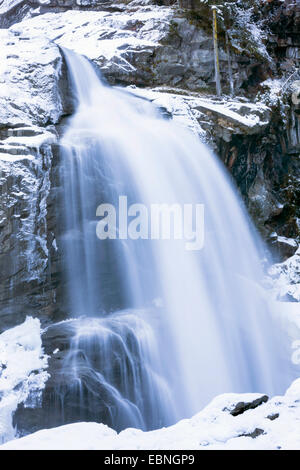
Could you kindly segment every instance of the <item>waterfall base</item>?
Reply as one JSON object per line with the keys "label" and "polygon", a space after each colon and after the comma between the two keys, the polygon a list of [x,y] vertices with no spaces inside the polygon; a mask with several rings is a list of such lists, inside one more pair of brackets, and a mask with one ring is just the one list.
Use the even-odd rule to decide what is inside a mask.
{"label": "waterfall base", "polygon": [[43,344],[46,351],[51,357],[49,361],[49,378],[44,391],[40,408],[32,409],[20,406],[14,417],[14,422],[20,435],[24,435],[42,428],[83,421],[104,423],[118,431],[131,427],[145,430],[154,429],[171,424],[174,418],[171,394],[160,370],[153,370],[152,363],[159,363],[154,356],[157,354],[157,335],[146,320],[147,312],[127,310],[100,318],[81,318],[58,323],[49,327],[43,335]]}

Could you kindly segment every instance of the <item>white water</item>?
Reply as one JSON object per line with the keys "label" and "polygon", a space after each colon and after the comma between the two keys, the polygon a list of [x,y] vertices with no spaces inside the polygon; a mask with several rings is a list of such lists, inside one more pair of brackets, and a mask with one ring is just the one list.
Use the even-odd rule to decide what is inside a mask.
{"label": "white water", "polygon": [[[77,109],[62,140],[63,182],[65,189],[65,222],[63,244],[65,252],[71,316],[86,316],[84,329],[89,323],[93,339],[104,343],[98,354],[110,347],[112,357],[114,345],[103,340],[103,324],[90,317],[111,319],[110,312],[127,308],[134,309],[142,315],[145,328],[152,330],[150,348],[141,347],[137,356],[129,349],[129,355],[135,364],[146,362],[151,375],[137,372],[138,379],[128,387],[141,387],[134,392],[140,397],[146,382],[152,393],[152,401],[148,407],[130,392],[122,392],[122,386],[111,376],[107,382],[120,396],[120,400],[131,401],[127,425],[150,428],[169,423],[197,412],[218,393],[259,391],[270,394],[283,392],[289,382],[288,371],[279,351],[279,333],[258,284],[262,276],[257,248],[260,242],[253,233],[245,211],[221,164],[214,155],[189,132],[162,118],[152,105],[127,93],[104,85],[87,59],[65,50],[65,55],[77,104]],[[201,203],[205,205],[205,245],[201,251],[186,251],[182,240],[99,240],[96,236],[96,207],[103,202],[117,204],[119,195],[127,195],[129,203],[142,203],[148,205],[155,203]],[[164,405],[161,396],[172,395],[176,411]],[[126,337],[127,315],[118,317],[125,330],[119,332],[121,340]],[[148,420],[156,407],[161,410],[160,419]],[[142,327],[135,333],[142,346],[145,338]],[[131,418],[132,406],[137,407],[141,418]],[[80,346],[88,356],[89,340],[85,339],[85,346]],[[78,351],[78,340],[70,350]],[[151,313],[143,317],[145,307]],[[103,374],[102,365],[96,371]]]}

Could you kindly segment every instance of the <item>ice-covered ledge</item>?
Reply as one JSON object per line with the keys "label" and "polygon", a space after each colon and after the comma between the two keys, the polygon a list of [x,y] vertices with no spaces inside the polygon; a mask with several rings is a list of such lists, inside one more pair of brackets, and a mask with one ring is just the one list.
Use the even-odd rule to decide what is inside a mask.
{"label": "ice-covered ledge", "polygon": [[[293,383],[284,396],[275,397],[268,401],[260,394],[225,394],[217,397],[202,411],[190,419],[180,421],[173,426],[149,432],[145,432],[135,429],[127,429],[118,434],[113,430],[103,424],[91,423],[75,423],[47,430],[42,430],[17,440],[12,441],[0,446],[0,450],[18,449],[84,449],[88,450],[145,449],[246,449],[300,449],[300,378]],[[254,408],[247,409],[250,406]]]}
{"label": "ice-covered ledge", "polygon": [[207,142],[212,131],[217,135],[226,141],[231,139],[232,134],[239,135],[237,134],[249,135],[262,133],[269,124],[271,117],[271,109],[262,102],[253,103],[246,99],[241,97],[232,98],[228,97],[224,97],[221,99],[206,94],[188,93],[184,90],[174,88],[160,87],[149,89],[131,86],[126,89],[136,95],[150,100],[157,106],[165,109],[173,119],[187,127],[199,135],[202,140]]}

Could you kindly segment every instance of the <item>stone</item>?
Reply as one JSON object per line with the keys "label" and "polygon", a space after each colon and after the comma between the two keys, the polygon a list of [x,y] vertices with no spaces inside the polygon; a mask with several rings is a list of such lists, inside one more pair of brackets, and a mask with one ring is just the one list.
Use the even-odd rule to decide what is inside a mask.
{"label": "stone", "polygon": [[0,28],[6,28],[19,21],[20,21],[27,16],[30,16],[30,12],[32,7],[28,1],[24,0],[3,0],[0,5]]}
{"label": "stone", "polygon": [[263,429],[259,428],[255,428],[253,432],[249,433],[247,433],[239,435],[239,437],[243,437],[241,436],[248,437],[252,437],[250,438],[254,439],[261,435],[265,433],[265,431]]}
{"label": "stone", "polygon": [[265,177],[261,169],[260,169],[257,174],[253,183],[250,188],[248,192],[248,205],[250,213],[256,221],[262,232],[264,231],[264,226],[265,222],[275,216],[279,216],[282,211],[284,206],[280,202],[272,191],[270,183]]}
{"label": "stone", "polygon": [[[125,324],[123,319],[115,315],[110,318],[90,318],[69,320],[50,325],[44,331],[42,338],[43,349],[49,358],[47,370],[49,377],[43,390],[39,405],[31,408],[25,404],[19,406],[14,415],[14,423],[20,436],[45,427],[52,427],[73,422],[86,421],[99,422],[109,425],[119,431],[138,422],[143,425],[137,407],[142,411],[145,405],[151,412],[153,404],[148,390],[150,375],[148,376],[147,359],[143,357],[135,331]],[[145,417],[145,423],[150,422],[155,419],[150,412],[149,418]]]}
{"label": "stone", "polygon": [[279,417],[279,413],[273,413],[275,414],[271,414],[267,416],[267,419],[271,420],[272,421],[273,421]]}
{"label": "stone", "polygon": [[269,245],[271,246],[274,261],[283,261],[289,258],[295,254],[297,250],[298,246],[298,244],[295,239],[279,236],[278,237],[276,233],[276,236],[272,238],[272,239]]}
{"label": "stone", "polygon": [[230,413],[233,416],[237,416],[244,413],[245,411],[256,408],[269,400],[269,397],[266,395],[264,395],[259,398],[258,398],[251,402],[240,402],[235,405],[234,409],[231,410]]}

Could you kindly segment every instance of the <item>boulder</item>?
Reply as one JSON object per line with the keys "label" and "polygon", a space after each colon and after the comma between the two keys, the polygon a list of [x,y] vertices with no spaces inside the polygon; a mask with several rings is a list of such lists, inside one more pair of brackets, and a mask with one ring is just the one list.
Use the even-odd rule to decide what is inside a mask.
{"label": "boulder", "polygon": [[245,411],[256,408],[262,404],[267,402],[269,398],[265,395],[262,396],[250,402],[238,402],[235,406],[229,413],[233,416],[237,416],[244,413]]}

